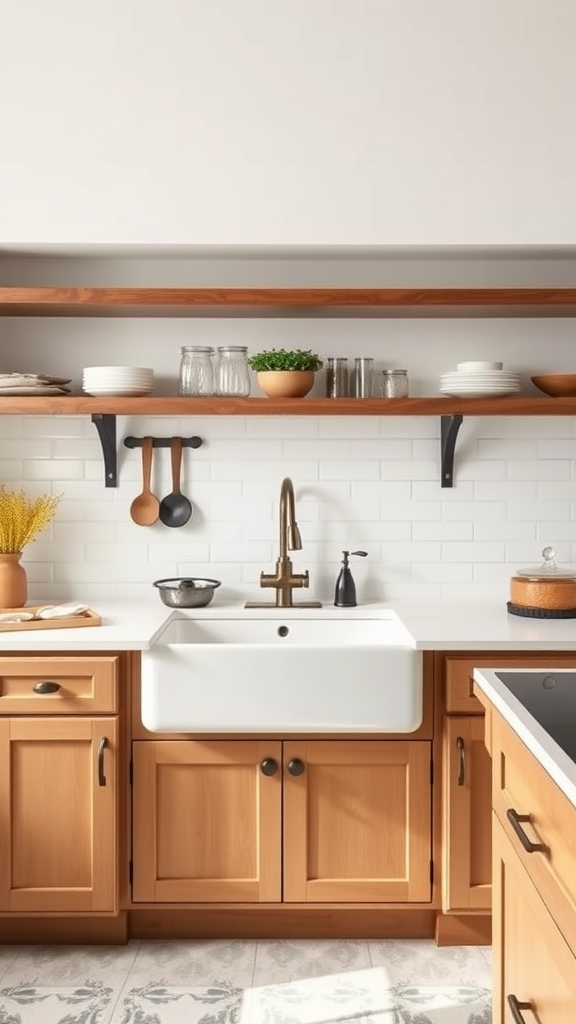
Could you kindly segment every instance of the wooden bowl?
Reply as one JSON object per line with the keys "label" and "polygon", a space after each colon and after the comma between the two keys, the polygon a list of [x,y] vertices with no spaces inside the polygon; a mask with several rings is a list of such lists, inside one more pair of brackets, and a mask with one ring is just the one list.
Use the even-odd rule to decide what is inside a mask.
{"label": "wooden bowl", "polygon": [[531,376],[532,383],[540,390],[547,395],[554,397],[571,397],[576,396],[576,374],[552,374],[548,375]]}

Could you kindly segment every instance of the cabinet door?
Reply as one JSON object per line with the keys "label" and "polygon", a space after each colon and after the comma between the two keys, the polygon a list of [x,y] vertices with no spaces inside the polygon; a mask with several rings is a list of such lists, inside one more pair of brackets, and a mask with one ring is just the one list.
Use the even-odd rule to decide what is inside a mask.
{"label": "cabinet door", "polygon": [[[544,904],[499,822],[495,816],[494,821],[494,896],[493,939],[494,949],[493,1004],[494,1020],[508,1024],[522,1020],[529,1024],[536,1020],[541,1024],[571,1024],[576,1018],[576,960]],[[515,1016],[510,1005],[510,997],[517,1002]]]}
{"label": "cabinet door", "polygon": [[418,741],[295,741],[284,743],[284,900],[291,902],[425,902],[430,900],[431,816],[430,743]]}
{"label": "cabinet door", "polygon": [[133,898],[135,902],[251,902],[280,901],[281,798],[280,743],[276,741],[170,741],[134,742],[133,817]]}
{"label": "cabinet door", "polygon": [[116,912],[118,907],[117,878],[117,718],[92,719],[0,719],[0,910],[20,912]]}
{"label": "cabinet door", "polygon": [[479,716],[445,718],[444,727],[444,776],[443,911],[488,910],[491,905],[491,761],[484,743],[484,716]]}

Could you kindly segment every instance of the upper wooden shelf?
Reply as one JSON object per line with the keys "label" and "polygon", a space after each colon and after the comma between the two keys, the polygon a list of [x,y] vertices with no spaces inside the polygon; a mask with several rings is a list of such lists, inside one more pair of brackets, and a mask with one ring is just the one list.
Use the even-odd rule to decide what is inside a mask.
{"label": "upper wooden shelf", "polygon": [[55,415],[101,414],[131,416],[159,416],[266,415],[329,416],[334,415],[375,416],[398,415],[419,416],[448,416],[460,414],[470,416],[576,415],[576,398],[518,397],[519,396],[459,399],[441,396],[398,399],[357,399],[353,398],[335,399],[308,397],[302,399],[286,398],[229,398],[221,397],[193,398],[152,396],[136,397],[97,397],[72,396],[0,397],[0,414]]}
{"label": "upper wooden shelf", "polygon": [[408,289],[324,288],[197,289],[192,288],[92,288],[4,287],[0,289],[0,316],[130,317],[259,316],[432,316],[533,317],[576,316],[576,289],[560,288],[447,289],[443,288]]}

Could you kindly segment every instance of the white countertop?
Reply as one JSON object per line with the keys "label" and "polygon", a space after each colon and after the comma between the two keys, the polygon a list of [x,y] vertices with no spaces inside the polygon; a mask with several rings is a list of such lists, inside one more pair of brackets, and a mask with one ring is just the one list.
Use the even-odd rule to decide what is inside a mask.
{"label": "white countertop", "polygon": [[[576,764],[554,740],[498,677],[496,673],[499,665],[495,665],[494,670],[482,669],[474,669],[474,680],[478,686],[550,776],[576,808]],[[552,674],[557,675],[570,670],[554,668]],[[530,671],[542,673],[542,669],[534,669]],[[512,671],[508,666],[505,671]]]}
{"label": "white countertop", "polygon": [[101,626],[4,631],[0,633],[0,651],[81,650],[147,650],[153,644],[159,632],[172,618],[184,615],[198,619],[234,617],[291,619],[300,616],[308,618],[377,618],[389,610],[396,613],[410,634],[416,648],[422,650],[574,651],[576,664],[576,620],[539,620],[508,615],[505,604],[489,603],[452,604],[379,603],[363,604],[351,609],[336,608],[330,603],[319,609],[245,609],[242,601],[227,602],[215,600],[207,608],[171,610],[155,599],[141,602],[115,601],[93,602],[94,610],[103,617]]}

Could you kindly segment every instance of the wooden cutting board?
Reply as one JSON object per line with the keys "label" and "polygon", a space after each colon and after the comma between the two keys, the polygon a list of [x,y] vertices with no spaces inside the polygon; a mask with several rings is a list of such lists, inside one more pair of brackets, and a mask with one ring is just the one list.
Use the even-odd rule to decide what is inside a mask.
{"label": "wooden cutting board", "polygon": [[[84,613],[74,616],[69,616],[56,619],[33,619],[21,622],[0,622],[0,632],[46,629],[98,626],[102,624],[102,617],[89,608]],[[34,613],[47,605],[27,606],[23,608],[1,608],[0,613],[17,612],[27,612]]]}

